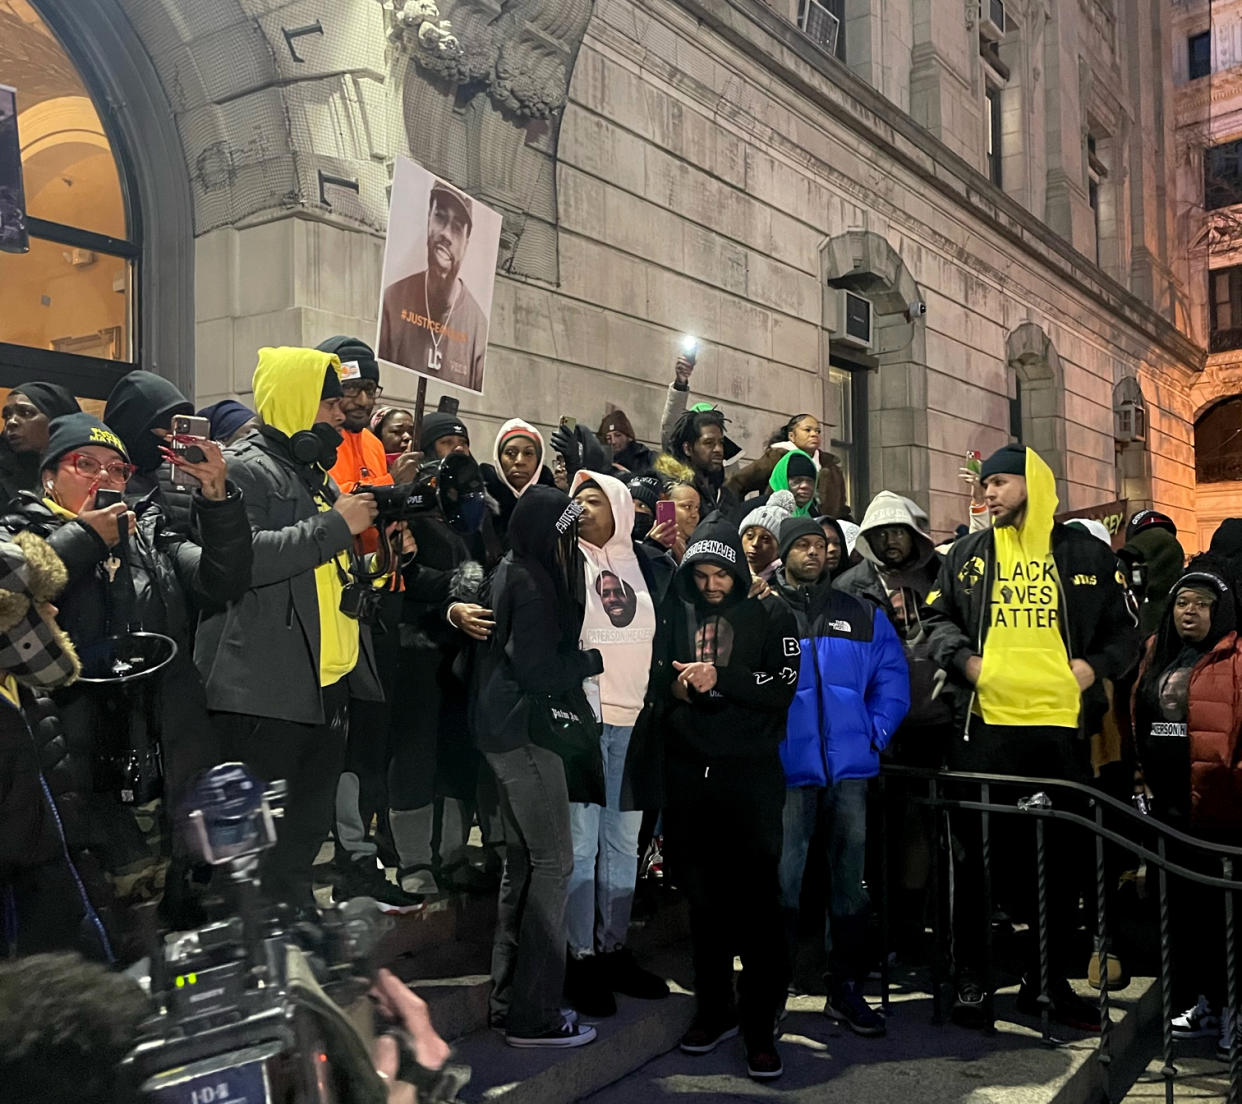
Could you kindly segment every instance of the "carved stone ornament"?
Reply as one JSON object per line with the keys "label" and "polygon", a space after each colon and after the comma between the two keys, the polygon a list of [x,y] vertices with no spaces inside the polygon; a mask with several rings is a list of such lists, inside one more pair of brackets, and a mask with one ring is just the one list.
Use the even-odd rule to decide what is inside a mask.
{"label": "carved stone ornament", "polygon": [[519,119],[546,119],[561,111],[567,101],[568,71],[561,51],[535,37],[516,34],[518,21],[531,18],[525,3],[505,8],[505,18],[497,20],[491,12],[475,12],[468,4],[464,9],[464,22],[457,20],[456,30],[448,19],[441,19],[439,7],[433,0],[381,0],[389,23],[389,39],[421,68],[456,85],[482,85],[502,112]]}

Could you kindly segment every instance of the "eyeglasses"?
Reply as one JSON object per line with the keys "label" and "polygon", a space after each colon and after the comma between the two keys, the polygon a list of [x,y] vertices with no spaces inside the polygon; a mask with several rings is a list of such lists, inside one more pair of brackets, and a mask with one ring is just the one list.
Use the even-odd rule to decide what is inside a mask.
{"label": "eyeglasses", "polygon": [[99,477],[102,473],[106,473],[106,477],[113,482],[125,484],[136,471],[135,465],[119,460],[102,463],[91,455],[78,452],[72,452],[63,457],[63,462],[70,464],[78,475],[91,479]]}
{"label": "eyeglasses", "polygon": [[383,387],[374,381],[370,380],[352,381],[342,384],[343,395],[354,396],[360,393],[364,393],[378,397],[383,394]]}

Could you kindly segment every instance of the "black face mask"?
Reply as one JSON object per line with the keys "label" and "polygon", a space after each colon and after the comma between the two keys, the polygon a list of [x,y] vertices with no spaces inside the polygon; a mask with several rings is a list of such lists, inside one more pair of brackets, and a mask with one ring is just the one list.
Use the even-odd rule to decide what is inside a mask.
{"label": "black face mask", "polygon": [[654,515],[636,512],[632,529],[632,539],[640,542],[645,540],[654,525],[655,520]]}

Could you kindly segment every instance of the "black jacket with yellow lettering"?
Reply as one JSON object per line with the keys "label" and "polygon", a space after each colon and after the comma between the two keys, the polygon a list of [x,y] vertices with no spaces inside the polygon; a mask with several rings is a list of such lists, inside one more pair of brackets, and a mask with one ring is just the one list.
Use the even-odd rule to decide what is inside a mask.
{"label": "black jacket with yellow lettering", "polygon": [[[1059,619],[1069,658],[1088,661],[1096,676],[1096,682],[1084,695],[1084,719],[1088,725],[1107,708],[1102,680],[1116,680],[1132,669],[1139,655],[1140,638],[1126,600],[1123,577],[1111,548],[1081,529],[1057,523],[1052,528],[1051,548],[1061,586]],[[929,593],[923,616],[932,659],[958,682],[970,689],[964,670],[969,657],[982,654],[989,623],[988,610],[997,566],[992,528],[960,538],[946,552],[934,590]]]}

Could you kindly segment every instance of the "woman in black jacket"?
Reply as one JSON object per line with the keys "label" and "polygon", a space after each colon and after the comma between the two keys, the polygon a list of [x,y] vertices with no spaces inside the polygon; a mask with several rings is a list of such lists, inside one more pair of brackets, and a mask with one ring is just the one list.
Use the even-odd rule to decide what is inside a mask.
{"label": "woman in black jacket", "polygon": [[[70,839],[71,847],[96,847],[107,871],[114,874],[146,858],[147,850],[133,819],[117,802],[143,804],[157,793],[161,760],[165,809],[171,816],[199,771],[218,762],[218,745],[207,715],[205,693],[192,657],[199,612],[238,600],[250,585],[251,533],[240,494],[226,483],[227,469],[218,445],[205,444],[206,461],[184,466],[203,482],[193,499],[193,521],[199,542],[170,530],[160,504],[147,497],[129,509],[122,503],[95,509],[95,494],[102,489],[123,492],[133,469],[122,441],[97,418],[80,413],[56,419],[40,462],[44,496],[23,492],[0,520],[0,537],[28,531],[44,538],[65,564],[69,581],[58,603],[60,623],[81,652],[136,625],[174,640],[178,653],[156,677],[127,687],[75,684],[52,695],[64,723],[70,753],[91,775],[94,790],[80,838]],[[182,883],[170,876],[164,916],[176,924],[195,919],[178,913]],[[117,554],[121,529],[127,529],[125,563]],[[107,732],[125,740],[108,746]],[[116,774],[129,762],[126,781]]]}
{"label": "woman in black jacket", "polygon": [[515,505],[508,529],[511,549],[490,581],[496,629],[490,646],[481,654],[474,730],[477,743],[499,783],[506,849],[492,962],[491,1021],[504,1029],[510,1046],[573,1047],[593,1041],[596,1031],[567,1020],[560,1011],[565,969],[566,938],[564,922],[568,883],[573,866],[568,792],[563,764],[557,754],[530,742],[531,695],[565,695],[603,669],[599,651],[581,652],[578,643],[583,614],[581,598],[574,593],[584,577],[577,546],[577,519],[582,509],[557,488],[531,486]]}

